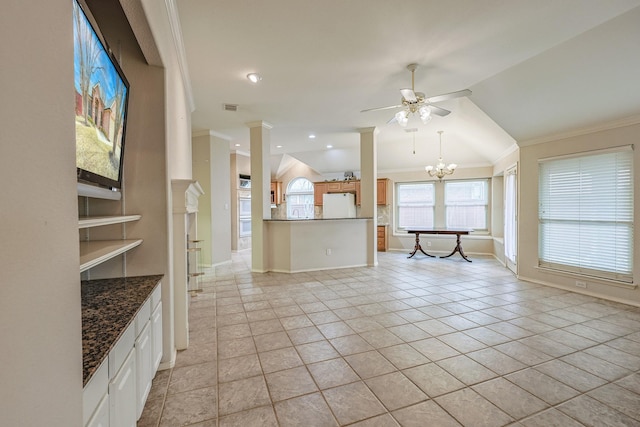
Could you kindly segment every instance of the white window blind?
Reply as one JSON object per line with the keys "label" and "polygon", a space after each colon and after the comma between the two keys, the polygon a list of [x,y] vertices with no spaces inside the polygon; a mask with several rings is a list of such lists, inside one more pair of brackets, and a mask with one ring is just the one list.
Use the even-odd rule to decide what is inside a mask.
{"label": "white window blind", "polygon": [[488,188],[488,180],[475,180],[473,181],[445,181],[445,188],[446,224],[447,228],[472,228],[476,230],[487,230]]}
{"label": "white window blind", "polygon": [[630,146],[618,149],[567,158],[546,159],[539,162],[539,266],[625,282],[633,282],[633,154]]}
{"label": "white window blind", "polygon": [[435,188],[433,183],[398,183],[396,187],[397,199],[396,197],[397,220],[396,224],[399,229],[412,228],[432,228],[434,224]]}

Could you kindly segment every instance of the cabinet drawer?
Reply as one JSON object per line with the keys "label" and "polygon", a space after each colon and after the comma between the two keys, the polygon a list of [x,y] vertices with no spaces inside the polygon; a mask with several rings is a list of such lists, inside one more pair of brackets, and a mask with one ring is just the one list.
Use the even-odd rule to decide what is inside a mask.
{"label": "cabinet drawer", "polygon": [[160,281],[155,289],[152,294],[150,298],[151,298],[151,308],[152,310],[156,308],[159,303],[160,303],[162,294],[161,291],[162,285]]}
{"label": "cabinet drawer", "polygon": [[149,297],[141,307],[135,319],[135,336],[137,337],[141,332],[147,323],[148,323],[151,316],[151,300]]}

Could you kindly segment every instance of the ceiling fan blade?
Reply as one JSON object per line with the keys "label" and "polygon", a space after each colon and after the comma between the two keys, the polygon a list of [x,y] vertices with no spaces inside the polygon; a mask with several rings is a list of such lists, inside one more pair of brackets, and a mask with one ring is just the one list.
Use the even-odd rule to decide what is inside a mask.
{"label": "ceiling fan blade", "polygon": [[400,89],[400,91],[403,97],[407,102],[412,103],[417,102],[417,98],[415,92],[411,89],[406,88],[404,89]]}
{"label": "ceiling fan blade", "polygon": [[470,90],[466,89],[460,91],[439,95],[427,98],[424,100],[428,103],[432,103],[439,102],[443,101],[471,95],[472,93]]}
{"label": "ceiling fan blade", "polygon": [[399,105],[390,106],[384,107],[380,107],[362,110],[360,111],[363,112],[367,112],[374,111],[391,109],[403,107],[403,105],[401,104]]}
{"label": "ceiling fan blade", "polygon": [[451,113],[451,111],[432,105],[429,105],[429,107],[432,113],[439,116],[445,116]]}

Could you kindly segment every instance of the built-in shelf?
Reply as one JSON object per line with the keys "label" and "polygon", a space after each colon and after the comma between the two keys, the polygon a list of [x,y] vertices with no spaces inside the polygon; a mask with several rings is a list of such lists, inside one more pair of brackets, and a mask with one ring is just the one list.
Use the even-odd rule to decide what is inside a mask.
{"label": "built-in shelf", "polygon": [[80,242],[80,272],[83,272],[104,262],[128,251],[136,247],[142,243],[142,239],[136,239],[134,240],[108,240],[86,241]]}
{"label": "built-in shelf", "polygon": [[141,215],[125,215],[121,216],[107,216],[85,217],[79,217],[79,229],[94,227],[137,221],[141,218]]}

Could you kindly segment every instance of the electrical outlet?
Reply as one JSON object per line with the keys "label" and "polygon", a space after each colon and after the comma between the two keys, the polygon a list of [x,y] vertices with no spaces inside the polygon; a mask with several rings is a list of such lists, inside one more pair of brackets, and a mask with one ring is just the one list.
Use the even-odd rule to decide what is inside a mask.
{"label": "electrical outlet", "polygon": [[326,255],[329,256],[332,254],[332,250],[329,248],[327,248],[326,251]]}
{"label": "electrical outlet", "polygon": [[582,281],[576,281],[575,284],[578,287],[583,288],[587,288],[587,286],[586,282]]}
{"label": "electrical outlet", "polygon": [[427,247],[431,247],[431,241],[427,241]]}

